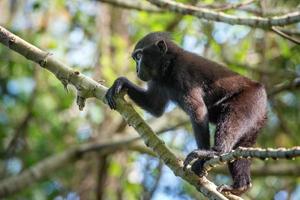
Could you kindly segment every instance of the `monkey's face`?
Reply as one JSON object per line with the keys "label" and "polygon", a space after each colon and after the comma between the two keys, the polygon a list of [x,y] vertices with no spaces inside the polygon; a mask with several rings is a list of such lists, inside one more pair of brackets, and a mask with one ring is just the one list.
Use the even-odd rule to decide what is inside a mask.
{"label": "monkey's face", "polygon": [[164,40],[161,40],[154,43],[144,47],[135,48],[135,50],[132,54],[132,58],[135,60],[136,64],[137,75],[141,80],[145,81],[149,81],[151,80],[159,77],[162,70],[163,65],[164,57],[167,51],[167,46]]}

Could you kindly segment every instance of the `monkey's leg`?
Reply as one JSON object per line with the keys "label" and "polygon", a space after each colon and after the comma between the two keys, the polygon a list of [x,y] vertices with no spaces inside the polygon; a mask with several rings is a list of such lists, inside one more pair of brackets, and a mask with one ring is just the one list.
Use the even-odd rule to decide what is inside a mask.
{"label": "monkey's leg", "polygon": [[[228,167],[233,180],[233,185],[231,186],[226,185],[222,185],[218,187],[218,190],[224,192],[228,191],[234,194],[239,195],[240,195],[246,191],[251,187],[251,180],[250,169],[251,161],[246,159],[239,159],[241,160],[237,160],[232,163],[228,163]],[[246,147],[250,147],[254,145],[257,135],[258,131],[256,127],[255,129],[248,133],[246,135],[236,146],[235,148],[239,146]]]}
{"label": "monkey's leg", "polygon": [[252,86],[251,88],[248,88],[225,103],[226,105],[226,111],[220,115],[217,124],[215,136],[215,144],[213,150],[220,152],[228,152],[235,148],[239,146],[252,146],[255,142],[257,133],[265,123],[266,116],[267,100],[266,93],[264,89],[261,85],[257,84]]}
{"label": "monkey's leg", "polygon": [[[222,153],[227,152],[240,146],[252,146],[255,141],[256,136],[252,134],[246,136],[254,140],[252,143],[247,145],[243,142],[242,143],[245,134],[242,127],[245,126],[247,129],[247,126],[240,123],[236,122],[236,120],[232,120],[234,115],[228,114],[232,116],[228,116],[218,124],[217,129],[215,141],[215,146],[212,148],[215,150]],[[246,159],[240,159],[228,164],[229,170],[231,174],[233,180],[233,184],[229,186],[230,185],[222,185],[218,187],[218,190],[224,192],[230,192],[237,195],[241,195],[243,193],[251,186],[250,169],[250,161]]]}
{"label": "monkey's leg", "polygon": [[231,193],[236,195],[240,195],[247,191],[252,185],[251,182],[250,169],[251,161],[246,159],[241,159],[239,160],[238,160],[228,164],[229,169],[232,176],[233,181],[233,185],[229,186],[230,185],[222,185],[218,187],[218,190],[221,192],[231,192]]}
{"label": "monkey's leg", "polygon": [[[244,147],[248,147],[253,146],[256,140],[257,134],[263,125],[265,121],[266,109],[266,100],[264,92],[253,90],[244,92],[230,102],[230,106],[228,110],[220,119],[218,123],[215,138],[215,146],[212,148],[216,151],[221,152],[227,152],[240,146]],[[251,186],[250,167],[250,161],[245,159],[241,159],[228,164],[230,172],[232,176],[233,180],[233,186],[228,186],[224,185],[219,187],[219,191],[230,191],[231,193],[239,195],[243,193]]]}

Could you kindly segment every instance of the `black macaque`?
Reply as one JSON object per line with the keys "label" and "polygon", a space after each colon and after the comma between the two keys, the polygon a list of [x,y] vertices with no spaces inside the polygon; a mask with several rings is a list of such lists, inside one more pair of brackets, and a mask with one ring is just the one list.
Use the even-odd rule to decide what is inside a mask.
{"label": "black macaque", "polygon": [[[155,32],[147,35],[137,43],[133,52],[132,56],[136,63],[137,76],[142,80],[148,82],[148,87],[146,90],[138,87],[132,83],[125,77],[118,78],[107,92],[106,97],[108,103],[111,108],[115,110],[116,104],[113,97],[122,90],[127,90],[128,95],[134,102],[147,111],[157,117],[162,115],[166,106],[169,101],[173,101],[189,115],[193,128],[198,149],[190,153],[184,162],[185,168],[194,157],[202,158],[192,164],[191,170],[200,176],[204,161],[216,155],[230,151],[240,146],[247,147],[254,145],[259,131],[266,121],[267,99],[266,93],[263,85],[238,74],[219,64],[190,52],[186,51],[175,44],[167,33],[161,32]],[[228,164],[229,170],[233,179],[233,186],[222,185],[219,189],[221,191],[228,191],[234,194],[239,195],[243,193],[251,186],[250,169],[250,161],[245,159],[241,159]],[[209,122],[216,124],[216,128],[214,146],[210,148],[209,135]]]}

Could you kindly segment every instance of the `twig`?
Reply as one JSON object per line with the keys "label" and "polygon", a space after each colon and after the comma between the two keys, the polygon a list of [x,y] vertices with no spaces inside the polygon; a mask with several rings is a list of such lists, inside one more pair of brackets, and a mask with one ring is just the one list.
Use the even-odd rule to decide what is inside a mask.
{"label": "twig", "polygon": [[246,25],[254,27],[266,28],[270,28],[272,26],[282,26],[299,22],[300,20],[300,11],[296,11],[285,15],[277,16],[267,18],[250,16],[252,17],[239,17],[223,13],[224,12],[217,12],[209,9],[196,7],[195,6],[187,5],[170,0],[146,0],[160,8],[167,9],[170,11],[186,15],[191,15],[199,18],[208,20],[219,21],[230,24],[239,25]]}
{"label": "twig", "polygon": [[143,11],[151,13],[163,13],[168,11],[161,9],[155,7],[151,5],[146,5],[140,1],[134,2],[135,3],[122,0],[96,0],[103,3],[105,3],[118,7],[126,9],[131,9],[139,11]]}
{"label": "twig", "polygon": [[300,45],[300,40],[298,40],[295,38],[294,38],[286,33],[285,33],[277,28],[275,27],[271,27],[271,30],[275,33],[290,41],[299,45]]}
{"label": "twig", "polygon": [[276,87],[268,93],[268,97],[273,97],[275,95],[284,91],[290,90],[294,90],[300,88],[300,77],[298,77],[296,78],[289,83],[287,84],[282,84]]}
{"label": "twig", "polygon": [[217,11],[224,11],[226,10],[239,8],[253,3],[258,0],[247,0],[244,2],[234,3],[225,5],[225,6],[214,9]]}
{"label": "twig", "polygon": [[159,183],[161,179],[163,172],[162,174],[163,163],[160,161],[157,167],[158,173],[155,179],[155,181],[152,187],[149,192],[149,200],[151,200],[153,196],[159,185]]}
{"label": "twig", "polygon": [[[293,11],[282,8],[271,8],[273,9],[269,9],[264,12],[266,15],[271,16],[277,15],[281,15],[293,12]],[[213,9],[215,10],[220,8],[225,7],[229,4],[227,3],[222,3],[206,4],[198,2],[197,7]],[[241,6],[243,7],[237,7],[236,10],[244,11],[250,13],[257,15],[261,15],[262,14],[262,10],[260,8],[252,7],[247,7]]]}
{"label": "twig", "polygon": [[300,36],[300,30],[293,29],[289,29],[279,28],[277,26],[277,29],[284,33],[289,34],[287,35],[291,35]]}
{"label": "twig", "polygon": [[110,162],[108,158],[108,154],[104,154],[106,155],[101,155],[99,156],[97,161],[98,163],[97,177],[96,192],[96,198],[97,200],[101,200],[105,199],[104,195],[105,189],[108,173],[108,169]]}
{"label": "twig", "polygon": [[253,158],[257,158],[261,159],[266,160],[270,158],[277,160],[278,159],[292,159],[300,156],[300,146],[297,146],[289,149],[283,148],[279,148],[275,149],[271,148],[264,149],[258,148],[246,148],[240,147],[237,149],[227,153],[221,155],[216,157],[209,160],[204,163],[204,171],[208,171],[217,166],[223,164],[227,162],[231,162],[235,160],[244,158],[248,159]]}

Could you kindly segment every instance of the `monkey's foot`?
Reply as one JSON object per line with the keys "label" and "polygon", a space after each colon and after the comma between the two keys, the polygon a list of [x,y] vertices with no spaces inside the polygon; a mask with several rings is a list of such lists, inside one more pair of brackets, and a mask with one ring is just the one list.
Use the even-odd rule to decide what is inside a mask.
{"label": "monkey's foot", "polygon": [[205,162],[206,161],[212,158],[217,154],[215,151],[207,150],[195,150],[190,153],[189,153],[184,161],[184,164],[183,169],[185,170],[190,166],[192,171],[197,174],[197,175],[202,176],[206,175],[206,172],[203,171],[203,165]]}
{"label": "monkey's foot", "polygon": [[238,195],[239,196],[246,192],[252,185],[251,183],[248,184],[240,187],[236,187],[223,184],[217,187],[217,190],[220,192],[229,192],[235,195]]}

